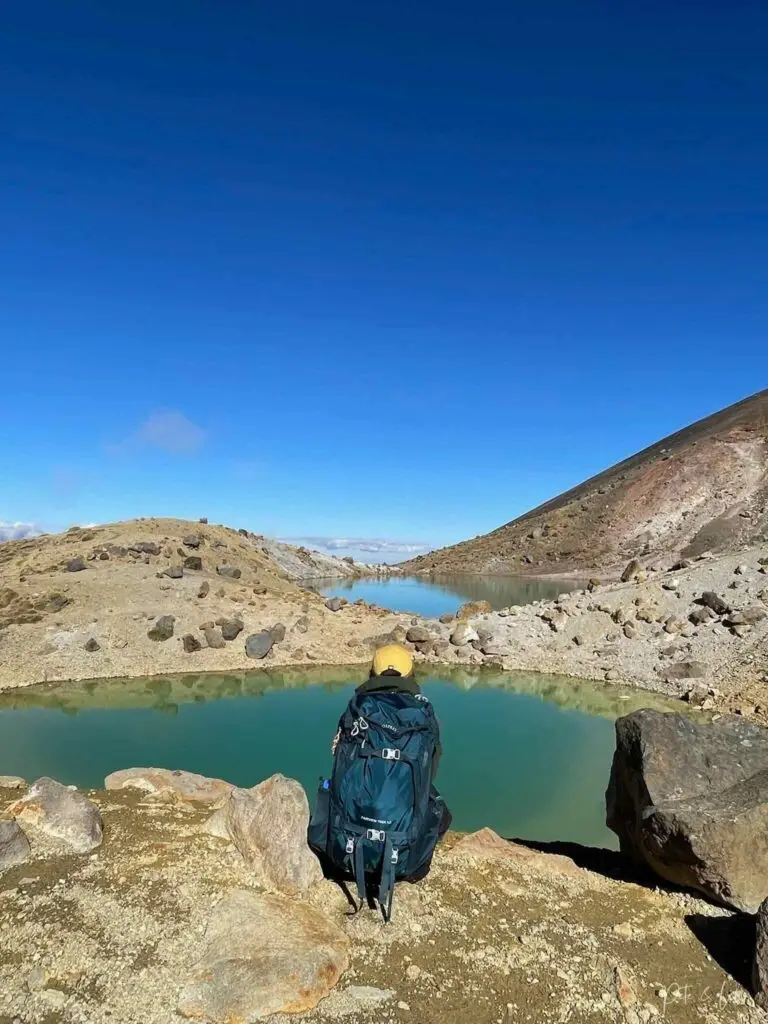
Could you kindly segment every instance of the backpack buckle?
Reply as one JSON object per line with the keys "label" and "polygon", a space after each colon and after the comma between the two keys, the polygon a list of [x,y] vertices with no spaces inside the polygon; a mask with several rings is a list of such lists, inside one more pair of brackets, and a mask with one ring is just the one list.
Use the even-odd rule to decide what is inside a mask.
{"label": "backpack buckle", "polygon": [[401,760],[401,751],[398,749],[386,748],[382,748],[382,759],[387,760],[397,761]]}
{"label": "backpack buckle", "polygon": [[346,854],[350,854],[354,853],[354,849],[355,845],[353,838],[348,838],[346,842]]}
{"label": "backpack buckle", "polygon": [[382,830],[368,829],[366,833],[366,838],[375,841],[384,842],[386,838],[386,832]]}

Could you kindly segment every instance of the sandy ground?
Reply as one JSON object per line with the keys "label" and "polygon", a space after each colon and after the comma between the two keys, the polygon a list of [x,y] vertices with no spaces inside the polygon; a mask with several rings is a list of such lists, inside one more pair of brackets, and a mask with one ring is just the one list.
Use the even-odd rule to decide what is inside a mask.
{"label": "sandy ground", "polygon": [[[338,923],[352,939],[350,967],[333,993],[301,1019],[313,1022],[342,1019],[354,1024],[469,1022],[476,1024],[669,1021],[678,1024],[757,1024],[765,1019],[745,988],[751,938],[749,923],[699,899],[628,876],[618,856],[579,848],[567,849],[578,867],[551,856],[479,862],[454,858],[457,837],[449,833],[426,882],[397,886],[394,920],[386,928],[372,911],[347,918],[348,905],[338,887],[324,881],[308,900]],[[179,991],[203,949],[203,932],[212,907],[233,888],[259,888],[233,848],[200,831],[209,812],[182,805],[154,804],[135,793],[93,793],[105,820],[105,843],[93,854],[74,858],[32,848],[36,859],[7,871],[0,880],[0,1023],[9,1024],[174,1024]],[[384,999],[370,1009],[357,1000],[358,985],[384,990]],[[17,794],[0,792],[0,804]]]}
{"label": "sandy ground", "polygon": [[[411,644],[416,660],[437,666],[487,666],[498,670],[542,673],[626,684],[677,697],[693,691],[710,707],[768,718],[768,548],[764,545],[717,557],[700,556],[676,568],[653,561],[643,564],[636,578],[626,583],[597,582],[591,591],[577,591],[552,602],[541,602],[490,613],[479,607],[471,617],[470,643],[452,644],[456,623],[422,619],[359,603],[331,611],[324,600],[289,577],[285,566],[312,566],[312,555],[299,549],[281,550],[279,565],[263,538],[221,527],[176,520],[142,520],[0,545],[0,690],[49,681],[158,676],[184,673],[245,672],[291,666],[365,665],[378,644],[403,637],[414,624],[425,630],[426,642]],[[246,656],[245,638],[277,624],[285,626],[285,633],[262,662]],[[207,646],[202,627],[224,619],[238,619],[244,627],[237,637],[216,648]],[[705,592],[714,592],[729,608],[703,621],[695,621]],[[159,617],[174,616],[174,636],[161,642],[148,636]],[[178,579],[164,574],[191,555],[201,558],[202,568],[185,569]],[[231,566],[241,573],[236,580],[220,573],[219,566]],[[183,637],[195,637],[202,649],[188,652]],[[83,571],[67,571],[72,558],[82,558]],[[199,535],[199,547],[184,544],[190,533]],[[135,550],[149,543],[151,551]]]}

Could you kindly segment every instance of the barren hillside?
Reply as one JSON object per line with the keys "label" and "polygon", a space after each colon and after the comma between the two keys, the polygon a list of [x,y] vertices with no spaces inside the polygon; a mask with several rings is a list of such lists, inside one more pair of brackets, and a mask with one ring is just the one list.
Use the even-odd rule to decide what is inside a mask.
{"label": "barren hillside", "polygon": [[583,573],[591,571],[609,572],[622,568],[631,557],[690,557],[705,552],[729,552],[768,538],[768,389],[670,436],[492,532],[402,563],[409,571],[491,573]]}

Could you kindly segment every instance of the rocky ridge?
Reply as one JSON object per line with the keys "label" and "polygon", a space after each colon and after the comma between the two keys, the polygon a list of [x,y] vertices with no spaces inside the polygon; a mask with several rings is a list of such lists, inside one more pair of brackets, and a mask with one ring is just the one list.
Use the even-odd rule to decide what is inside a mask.
{"label": "rocky ridge", "polygon": [[710,552],[727,554],[768,539],[768,389],[694,424],[666,438],[492,532],[402,563],[405,572],[441,573],[578,574],[596,572],[617,575],[630,558],[651,556],[668,560]]}
{"label": "rocky ridge", "polygon": [[148,676],[171,672],[247,669],[265,659],[274,664],[350,663],[363,658],[348,645],[391,630],[408,619],[360,605],[334,616],[345,601],[329,606],[319,595],[298,585],[320,572],[353,575],[368,573],[371,567],[269,541],[258,535],[210,524],[168,519],[149,519],[82,529],[0,544],[0,689],[53,680]]}

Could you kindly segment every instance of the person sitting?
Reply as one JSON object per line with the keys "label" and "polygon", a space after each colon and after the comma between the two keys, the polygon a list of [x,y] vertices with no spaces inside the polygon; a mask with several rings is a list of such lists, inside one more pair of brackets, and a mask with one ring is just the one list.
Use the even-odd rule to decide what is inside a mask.
{"label": "person sitting", "polygon": [[375,891],[386,922],[391,916],[395,880],[419,881],[427,875],[437,843],[450,826],[451,816],[434,783],[441,754],[440,731],[434,709],[414,678],[411,652],[398,644],[390,644],[375,650],[369,678],[356,690],[340,720],[332,746],[334,762],[331,779],[322,779],[309,830],[309,845],[341,873],[356,880],[361,907],[369,895]]}

